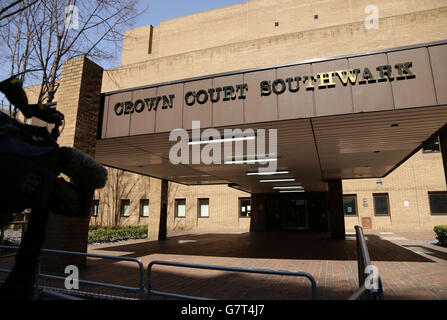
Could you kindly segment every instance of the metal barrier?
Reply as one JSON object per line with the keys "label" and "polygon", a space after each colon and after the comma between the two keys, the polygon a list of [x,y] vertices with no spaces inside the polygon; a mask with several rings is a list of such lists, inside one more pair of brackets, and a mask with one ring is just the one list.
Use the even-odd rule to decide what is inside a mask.
{"label": "metal barrier", "polygon": [[[149,299],[151,294],[168,297],[181,299],[204,300],[212,300],[202,297],[197,297],[152,290],[151,283],[152,266],[156,264],[170,266],[224,271],[276,275],[303,277],[307,278],[311,282],[312,294],[312,300],[316,299],[316,281],[310,274],[302,272],[297,272],[281,271],[261,269],[253,269],[207,265],[181,263],[177,262],[159,261],[153,261],[148,264],[148,289],[145,288],[143,279],[144,271],[144,267],[141,261],[134,258],[120,257],[105,255],[65,251],[58,250],[42,249],[41,253],[49,253],[69,255],[124,261],[134,262],[138,264],[139,268],[139,287],[134,287],[124,286],[107,283],[84,280],[79,280],[80,284],[92,285],[114,289],[118,289],[133,292],[139,293],[141,300]],[[52,287],[36,287],[36,296],[40,299],[47,298],[63,300],[82,300],[74,296],[82,296],[97,299],[120,299],[121,297],[112,296],[75,290],[69,290]],[[65,281],[66,277],[44,274],[38,272],[36,279],[36,283],[41,278]],[[0,246],[0,249],[18,250],[19,246]],[[0,273],[8,273],[12,270],[6,269],[0,269]]]}
{"label": "metal barrier", "polygon": [[[130,292],[139,293],[140,299],[144,300],[148,297],[146,288],[144,286],[144,282],[143,278],[144,272],[144,267],[141,261],[135,258],[124,257],[120,257],[105,255],[86,253],[66,251],[46,249],[42,249],[40,253],[50,253],[68,255],[88,257],[95,258],[106,259],[118,261],[125,261],[137,263],[139,267],[139,287],[134,287],[118,285],[107,283],[84,280],[79,280],[79,284],[91,285],[113,289],[123,290]],[[42,278],[65,281],[66,277],[57,276],[45,274],[41,274],[39,271],[36,281],[37,283],[38,278]],[[70,294],[77,295],[95,295],[92,293],[84,292],[76,290],[70,290]],[[17,250],[20,248],[17,246],[0,246],[0,249],[6,249]],[[0,269],[0,272],[5,273],[11,272],[11,270],[4,269]],[[96,295],[100,298],[104,298],[105,295]],[[49,288],[44,293],[48,295]],[[120,299],[120,297],[113,297],[116,299]]]}
{"label": "metal barrier", "polygon": [[73,300],[75,301],[82,300],[84,299],[77,298],[70,295],[65,294],[49,289],[40,289],[38,293],[39,298],[42,299],[46,297],[50,298],[53,300]]}
{"label": "metal barrier", "polygon": [[310,274],[302,272],[297,272],[281,271],[261,269],[252,269],[233,267],[228,267],[208,265],[194,264],[182,263],[178,262],[158,261],[153,261],[148,264],[148,296],[150,297],[151,294],[156,295],[168,297],[181,299],[202,300],[213,300],[207,298],[184,295],[166,292],[158,291],[152,289],[151,283],[152,265],[160,265],[180,267],[199,269],[216,270],[235,272],[250,273],[263,274],[278,275],[289,276],[306,277],[311,282],[312,292],[312,300],[316,300],[316,282],[314,278]]}
{"label": "metal barrier", "polygon": [[358,268],[359,289],[354,292],[347,300],[359,300],[357,299],[366,300],[384,300],[382,283],[379,275],[378,278],[378,288],[374,288],[374,285],[371,289],[365,288],[365,282],[367,278],[373,275],[373,271],[371,269],[372,264],[371,263],[365,239],[362,228],[359,226],[355,226],[356,236]]}

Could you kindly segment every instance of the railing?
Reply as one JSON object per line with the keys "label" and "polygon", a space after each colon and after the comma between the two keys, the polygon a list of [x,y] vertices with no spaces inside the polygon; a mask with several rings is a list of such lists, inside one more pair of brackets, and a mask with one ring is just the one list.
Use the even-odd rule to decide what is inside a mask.
{"label": "railing", "polygon": [[[294,272],[277,270],[257,269],[253,269],[184,263],[164,261],[153,261],[148,264],[147,271],[147,289],[145,288],[143,279],[144,271],[144,267],[141,261],[135,258],[121,257],[106,255],[66,251],[46,249],[42,249],[41,253],[47,253],[69,255],[113,260],[133,262],[137,264],[139,268],[139,283],[138,287],[133,287],[79,279],[79,284],[91,285],[113,289],[123,290],[139,294],[141,300],[149,299],[151,295],[155,295],[169,297],[179,299],[204,300],[213,300],[206,298],[153,290],[151,281],[152,269],[153,265],[161,265],[187,268],[247,273],[289,276],[304,277],[310,281],[312,291],[311,296],[312,300],[316,299],[316,282],[312,275],[304,272]],[[354,292],[347,300],[369,299],[370,300],[384,300],[383,289],[380,277],[374,273],[362,228],[359,226],[355,226],[358,258],[358,269],[359,289]],[[47,297],[52,299],[79,300],[72,295],[82,295],[100,299],[121,298],[74,290],[68,290],[53,288],[37,288],[36,292],[40,299]],[[39,273],[37,278],[42,278],[65,281],[66,277],[44,274]],[[19,250],[18,246],[0,246],[0,249]],[[371,279],[375,279],[377,286],[367,284]],[[0,269],[0,273],[8,273],[12,270],[4,269]]]}
{"label": "railing", "polygon": [[201,300],[213,300],[207,298],[201,297],[191,296],[167,292],[153,290],[151,282],[152,267],[155,265],[161,265],[179,267],[192,268],[197,269],[216,270],[234,272],[277,275],[289,276],[304,277],[308,279],[311,283],[312,291],[311,299],[314,300],[316,299],[316,292],[317,288],[315,279],[310,274],[302,272],[295,272],[283,271],[260,269],[252,269],[233,267],[228,267],[208,265],[194,264],[182,263],[178,262],[158,261],[153,261],[148,264],[148,278],[147,282],[148,286],[148,295],[156,295],[180,299]]}
{"label": "railing", "polygon": [[[149,299],[151,295],[155,295],[169,297],[179,299],[202,300],[213,300],[203,297],[198,297],[154,290],[153,291],[151,282],[152,268],[155,265],[160,265],[189,268],[248,273],[277,275],[303,277],[307,278],[311,284],[311,298],[316,300],[316,281],[310,274],[302,272],[297,272],[281,271],[261,269],[252,269],[233,267],[216,266],[212,265],[191,264],[165,261],[153,261],[149,263],[147,271],[148,277],[148,289],[145,288],[143,280],[144,267],[140,260],[134,258],[120,257],[95,254],[45,249],[41,249],[41,253],[49,253],[70,255],[124,261],[128,261],[137,263],[139,267],[139,287],[134,287],[124,286],[100,282],[83,280],[79,279],[80,284],[92,285],[135,292],[139,293],[142,300]],[[51,287],[38,287],[36,284],[36,291],[35,296],[39,299],[74,300],[82,300],[74,296],[80,296],[89,297],[95,299],[110,299],[110,297],[102,294],[84,292],[77,290],[68,290]],[[44,278],[65,281],[66,277],[38,273],[36,278]],[[16,250],[20,247],[12,246],[0,246],[3,249]],[[1,273],[8,273],[12,270],[4,269],[0,269]],[[112,297],[116,299],[120,297]]]}
{"label": "railing", "polygon": [[[380,276],[374,274],[373,268],[375,268],[371,263],[365,239],[362,228],[359,226],[355,226],[357,247],[359,289],[354,292],[347,300],[383,300],[384,298],[383,293],[383,289],[381,281]],[[369,285],[367,288],[366,284],[371,278],[376,281],[377,285]]]}
{"label": "railing", "polygon": [[[83,280],[79,279],[79,284],[90,285],[112,289],[122,290],[139,294],[141,300],[147,299],[147,291],[144,285],[143,274],[144,276],[144,267],[141,261],[134,258],[105,255],[86,253],[66,251],[46,249],[42,249],[40,253],[49,253],[67,255],[87,257],[122,261],[135,262],[139,267],[139,283],[138,287],[133,287],[93,281]],[[36,284],[39,277],[42,278],[65,281],[66,277],[44,274],[38,272],[36,279]],[[70,292],[75,295],[95,295],[90,293],[76,290],[71,290]],[[18,250],[19,246],[0,246],[0,249]],[[11,272],[11,270],[5,269],[0,269],[0,272],[5,273]],[[50,295],[49,291],[55,292],[49,289],[47,289],[43,294]],[[60,294],[59,298],[62,298],[63,294]],[[100,297],[105,295],[96,295]]]}
{"label": "railing", "polygon": [[52,300],[71,300],[75,301],[80,300],[84,300],[70,295],[61,293],[50,289],[40,289],[37,294],[40,299],[50,298]]}

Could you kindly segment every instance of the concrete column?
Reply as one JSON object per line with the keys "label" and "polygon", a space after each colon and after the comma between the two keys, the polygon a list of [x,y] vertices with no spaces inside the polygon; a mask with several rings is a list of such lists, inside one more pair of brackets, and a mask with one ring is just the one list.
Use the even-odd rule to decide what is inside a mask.
{"label": "concrete column", "polygon": [[440,146],[442,157],[444,170],[446,182],[446,186],[447,184],[447,126],[444,126],[442,130],[440,131],[439,136]]}
{"label": "concrete column", "polygon": [[339,178],[339,180],[332,180],[328,181],[329,190],[328,199],[328,207],[329,229],[331,233],[331,237],[335,239],[345,239],[345,225],[343,207],[343,199],[342,182]]}
{"label": "concrete column", "polygon": [[[57,94],[57,109],[65,115],[65,127],[58,141],[60,146],[74,147],[93,157],[94,157],[98,127],[102,77],[103,69],[85,57],[80,57],[63,62],[60,84]],[[71,251],[86,252],[88,240],[89,212],[86,218],[73,218],[49,214],[46,238],[43,248]],[[67,257],[49,255],[42,257],[42,263],[47,267],[52,266],[52,269],[63,270],[59,267],[69,264],[81,265],[85,264],[85,259],[67,256]]]}
{"label": "concrete column", "polygon": [[158,240],[166,240],[167,232],[167,216],[168,194],[168,180],[163,179],[161,182],[161,194],[160,215],[160,220],[159,225]]}
{"label": "concrete column", "polygon": [[266,207],[265,200],[266,198],[264,194],[252,194],[251,199],[251,213],[250,230],[251,232],[266,231]]}

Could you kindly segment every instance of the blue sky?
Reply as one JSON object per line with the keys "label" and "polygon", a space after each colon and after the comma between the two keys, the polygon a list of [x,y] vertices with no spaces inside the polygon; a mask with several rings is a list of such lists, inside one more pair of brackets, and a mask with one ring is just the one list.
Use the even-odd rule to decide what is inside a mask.
{"label": "blue sky", "polygon": [[[195,13],[213,9],[247,1],[248,0],[140,0],[139,7],[141,9],[148,5],[149,6],[146,12],[137,19],[136,23],[131,27],[137,27],[150,24],[154,26],[159,25],[161,21],[167,20]],[[101,63],[102,67],[109,68],[120,65],[121,55],[120,49],[109,48],[115,51],[116,58],[111,61]]]}
{"label": "blue sky", "polygon": [[[159,25],[161,21],[167,20],[195,13],[213,9],[247,1],[248,0],[140,0],[138,7],[141,10],[148,6],[146,12],[139,16],[134,25],[128,28],[132,28],[151,24],[155,26]],[[103,44],[109,52],[115,56],[112,60],[96,61],[105,69],[115,67],[120,65],[121,57],[121,48],[111,44]],[[0,68],[2,75],[0,79],[6,79],[9,75],[9,63],[4,61],[0,64]],[[0,108],[9,105],[0,92]],[[25,83],[25,85],[35,84],[33,83]]]}
{"label": "blue sky", "polygon": [[151,1],[140,0],[139,8],[144,8],[148,3],[149,8],[145,14],[138,19],[136,27],[150,24],[154,25],[159,25],[160,21],[168,20],[174,18],[184,16],[190,14],[205,11],[238,3],[247,2],[243,0],[189,0],[191,1],[183,0],[159,0]]}

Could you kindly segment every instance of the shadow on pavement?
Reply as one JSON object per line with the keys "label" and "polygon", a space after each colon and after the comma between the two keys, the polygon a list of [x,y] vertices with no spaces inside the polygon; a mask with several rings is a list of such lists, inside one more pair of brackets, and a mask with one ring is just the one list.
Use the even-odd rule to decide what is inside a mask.
{"label": "shadow on pavement", "polygon": [[[165,241],[149,241],[140,243],[116,245],[98,249],[102,251],[117,251],[130,252],[125,256],[138,257],[154,254],[165,254],[246,258],[283,259],[312,260],[348,260],[353,261],[357,259],[356,240],[331,240],[328,233],[253,233],[229,234],[209,233],[211,234],[186,235],[170,237]],[[371,261],[396,261],[419,262],[433,262],[433,261],[416,253],[406,249],[389,241],[383,240],[377,235],[367,235],[367,244],[370,255]]]}

